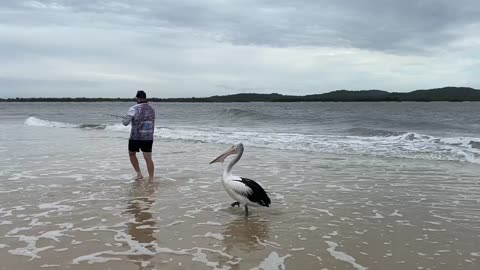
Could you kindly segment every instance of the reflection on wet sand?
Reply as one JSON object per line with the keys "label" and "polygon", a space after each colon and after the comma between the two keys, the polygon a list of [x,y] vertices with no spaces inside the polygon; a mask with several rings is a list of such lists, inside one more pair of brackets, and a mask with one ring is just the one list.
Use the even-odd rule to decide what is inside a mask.
{"label": "reflection on wet sand", "polygon": [[241,250],[263,249],[265,247],[261,244],[265,241],[263,240],[268,240],[269,235],[268,224],[267,220],[262,220],[255,218],[248,218],[243,216],[236,219],[229,224],[225,229],[223,235],[225,235],[224,244],[228,251],[234,248]]}
{"label": "reflection on wet sand", "polygon": [[[264,241],[269,239],[269,224],[266,220],[262,220],[258,218],[241,216],[237,218],[228,224],[223,232],[224,237],[223,242],[226,253],[233,255],[236,254],[243,254],[258,250],[265,249]],[[236,270],[240,269],[241,264],[232,265],[232,269]],[[223,262],[223,257],[219,259]]]}
{"label": "reflection on wet sand", "polygon": [[[127,223],[128,228],[127,233],[131,235],[133,240],[135,240],[141,243],[152,244],[144,246],[149,250],[154,251],[153,245],[157,240],[154,235],[154,233],[157,229],[155,220],[150,209],[155,201],[152,195],[155,193],[156,187],[155,183],[134,182],[130,191],[130,199],[129,199],[126,213],[133,215],[134,221]],[[150,261],[154,256],[145,254],[143,255],[129,255],[128,257],[138,265],[140,269],[153,269],[153,266]]]}

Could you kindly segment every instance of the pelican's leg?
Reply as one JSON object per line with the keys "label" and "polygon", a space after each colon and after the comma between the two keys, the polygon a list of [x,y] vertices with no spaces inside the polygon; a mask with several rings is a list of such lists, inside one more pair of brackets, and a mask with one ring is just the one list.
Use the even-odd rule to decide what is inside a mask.
{"label": "pelican's leg", "polygon": [[231,207],[235,207],[236,206],[240,207],[240,203],[239,202],[235,202],[231,204]]}
{"label": "pelican's leg", "polygon": [[245,205],[245,215],[248,216],[248,207],[249,206]]}

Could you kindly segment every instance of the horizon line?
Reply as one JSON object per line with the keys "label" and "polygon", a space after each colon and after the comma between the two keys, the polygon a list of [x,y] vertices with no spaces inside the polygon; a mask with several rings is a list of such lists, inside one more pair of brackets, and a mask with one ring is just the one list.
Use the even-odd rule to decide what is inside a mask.
{"label": "horizon line", "polygon": [[[301,95],[289,94],[285,94],[273,92],[268,93],[245,92],[230,94],[205,96],[197,97],[192,96],[190,97],[151,97],[146,99],[202,99],[216,97],[221,97],[237,95],[277,95],[297,97],[303,97],[315,95],[319,95],[332,93],[340,91],[360,92],[365,91],[381,91],[386,92],[390,94],[405,94],[410,93],[415,91],[430,90],[435,90],[447,88],[466,88],[476,90],[480,90],[472,87],[466,86],[446,86],[442,87],[425,89],[419,89],[413,90],[406,92],[397,92],[378,89],[365,89],[355,90],[341,89],[333,90],[329,92],[310,94]],[[135,100],[135,98],[127,97],[87,97],[83,96],[69,97],[62,97],[0,97],[0,100],[19,99],[122,99],[126,100],[130,99]]]}

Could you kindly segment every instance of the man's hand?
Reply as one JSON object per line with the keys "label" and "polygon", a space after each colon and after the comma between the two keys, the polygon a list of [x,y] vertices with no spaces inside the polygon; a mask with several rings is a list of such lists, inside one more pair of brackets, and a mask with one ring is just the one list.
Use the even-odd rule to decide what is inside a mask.
{"label": "man's hand", "polygon": [[133,117],[129,115],[128,115],[124,117],[123,118],[122,122],[124,126],[128,126],[132,121],[133,119]]}

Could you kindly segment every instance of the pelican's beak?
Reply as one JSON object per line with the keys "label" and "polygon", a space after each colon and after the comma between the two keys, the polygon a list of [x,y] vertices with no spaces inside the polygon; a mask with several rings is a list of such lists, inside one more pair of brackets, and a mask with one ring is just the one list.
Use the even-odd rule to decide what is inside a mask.
{"label": "pelican's beak", "polygon": [[234,147],[232,147],[224,153],[217,157],[217,158],[210,162],[210,164],[212,164],[216,162],[220,162],[223,163],[226,158],[230,155],[233,154],[237,154],[237,152]]}

